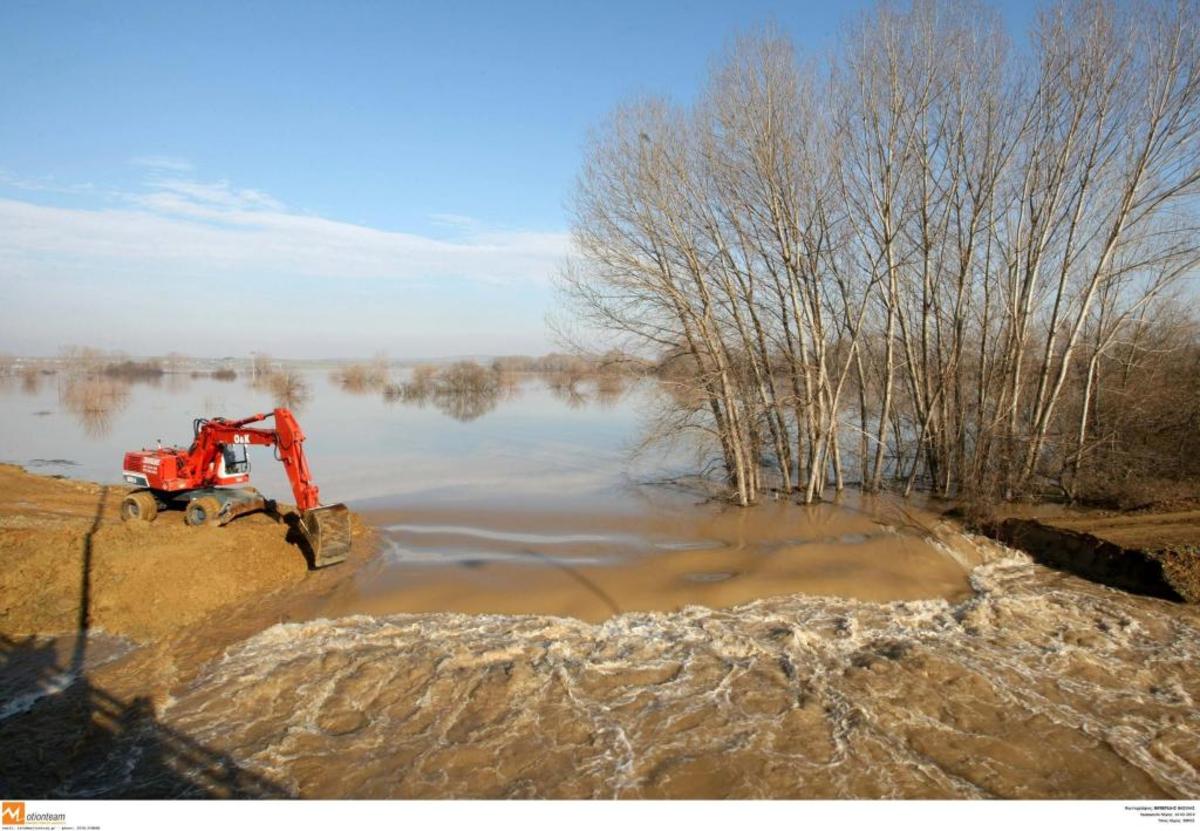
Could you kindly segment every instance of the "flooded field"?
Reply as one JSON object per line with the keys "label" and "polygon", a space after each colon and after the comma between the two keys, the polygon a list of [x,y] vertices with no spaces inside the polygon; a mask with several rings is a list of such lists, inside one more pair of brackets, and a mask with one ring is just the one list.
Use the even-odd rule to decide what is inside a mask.
{"label": "flooded field", "polygon": [[[483,407],[454,408],[453,402],[388,402],[378,390],[350,393],[331,381],[329,370],[301,371],[306,393],[293,408],[308,437],[305,449],[324,498],[355,503],[370,498],[416,496],[423,500],[519,501],[536,497],[540,502],[559,494],[572,502],[615,491],[629,478],[663,469],[661,457],[630,467],[627,453],[637,442],[639,409],[646,396],[633,389],[619,397],[557,395],[535,376]],[[242,376],[229,382],[172,373],[154,381],[120,385],[122,393],[90,410],[77,409],[70,379],[62,375],[35,376],[31,384],[9,376],[0,387],[0,460],[25,465],[34,471],[104,482],[119,482],[122,453],[128,449],[191,442],[194,417],[237,418],[272,409],[275,399],[269,390],[255,388]],[[268,448],[250,448],[253,482],[269,495],[290,499],[286,477]]]}
{"label": "flooded field", "polygon": [[[634,387],[618,398],[563,397],[532,376],[487,412],[385,401],[379,394],[350,395],[311,370],[309,400],[299,408],[314,473],[326,499],[346,500],[375,530],[377,549],[249,609],[142,647],[100,631],[6,635],[0,655],[0,741],[18,750],[0,771],[29,790],[64,796],[222,795],[336,797],[1138,797],[1200,797],[1200,613],[1193,607],[1117,592],[1037,565],[1023,555],[960,533],[952,524],[897,499],[855,500],[806,508],[777,501],[739,512],[677,488],[646,484],[684,471],[686,462],[659,455],[630,456],[651,391]],[[204,380],[131,386],[123,404],[98,425],[70,412],[55,377],[0,389],[0,459],[82,479],[119,482],[120,453],[155,441],[187,442],[191,417],[267,410],[272,403],[244,383]],[[256,485],[286,500],[287,486],[268,451],[251,455]],[[72,748],[61,770],[42,767],[33,749],[58,742]],[[125,539],[106,525],[98,539]]]}
{"label": "flooded field", "polygon": [[[624,611],[674,610],[690,604],[723,606],[794,591],[880,601],[967,596],[967,563],[926,541],[925,519],[897,500],[864,501],[848,497],[845,505],[796,506],[783,501],[744,511],[705,501],[696,493],[641,483],[670,477],[687,467],[659,450],[633,454],[653,391],[646,382],[602,397],[588,384],[563,395],[534,375],[519,379],[488,409],[386,400],[377,390],[351,394],[332,381],[328,371],[310,370],[302,374],[309,394],[297,408],[315,478],[326,501],[346,501],[381,533],[382,551],[335,595],[303,611],[316,617],[403,612],[527,613],[569,615],[594,622]],[[12,386],[0,398],[0,417],[14,427],[0,438],[0,460],[26,465],[31,470],[102,482],[119,482],[123,450],[189,441],[192,417],[236,417],[272,408],[271,396],[243,382],[169,375],[154,384],[134,383],[102,419],[73,413],[63,379],[46,375],[33,390]],[[266,448],[250,448],[253,482],[268,495],[290,501],[290,491],[281,467]]]}

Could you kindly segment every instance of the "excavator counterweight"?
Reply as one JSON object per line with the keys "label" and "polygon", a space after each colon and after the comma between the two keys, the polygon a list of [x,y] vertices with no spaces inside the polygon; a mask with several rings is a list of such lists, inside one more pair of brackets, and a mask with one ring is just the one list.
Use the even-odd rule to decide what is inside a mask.
{"label": "excavator counterweight", "polygon": [[[187,525],[224,525],[239,515],[275,506],[252,487],[239,487],[249,482],[249,463],[245,448],[250,445],[272,446],[287,474],[299,514],[297,526],[311,553],[310,564],[315,569],[345,561],[351,547],[350,513],[344,504],[322,505],[303,450],[305,436],[290,410],[278,407],[270,413],[260,413],[241,419],[196,419],[193,424],[194,439],[190,447],[161,447],[128,452],[124,456],[123,474],[126,481],[140,488],[124,498],[120,515],[127,521],[153,521],[159,510],[176,504],[184,508]],[[274,427],[258,426],[269,418],[274,420]]]}

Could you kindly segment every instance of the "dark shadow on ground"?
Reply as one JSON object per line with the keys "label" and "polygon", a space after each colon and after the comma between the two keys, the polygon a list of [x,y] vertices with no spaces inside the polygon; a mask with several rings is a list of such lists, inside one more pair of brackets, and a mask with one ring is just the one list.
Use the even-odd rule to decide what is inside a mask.
{"label": "dark shadow on ground", "polygon": [[81,592],[78,627],[69,662],[61,665],[54,640],[32,636],[16,639],[0,634],[0,791],[8,796],[34,798],[279,798],[293,796],[287,790],[265,778],[241,769],[230,756],[213,750],[159,722],[148,698],[123,701],[91,682],[87,676],[93,539],[101,524],[108,493],[106,487],[101,491],[92,525],[83,538],[81,554]]}
{"label": "dark shadow on ground", "polygon": [[77,676],[81,676],[86,659],[91,618],[91,581],[94,538],[100,527],[108,498],[109,486],[101,486],[92,522],[82,541],[80,588],[80,600],[77,621],[77,632],[70,667],[72,673]]}
{"label": "dark shadow on ground", "polygon": [[0,635],[0,678],[4,678],[5,710],[16,710],[0,721],[0,793],[27,798],[281,798],[292,796],[287,790],[265,778],[241,769],[232,758],[209,748],[159,722],[149,699],[121,700],[57,663],[53,642],[32,637],[14,640]]}
{"label": "dark shadow on ground", "polygon": [[310,542],[301,529],[299,514],[291,512],[281,514],[276,511],[273,515],[277,522],[281,521],[287,525],[288,530],[285,538],[286,542],[298,548],[304,557],[310,571],[316,569],[316,554]]}

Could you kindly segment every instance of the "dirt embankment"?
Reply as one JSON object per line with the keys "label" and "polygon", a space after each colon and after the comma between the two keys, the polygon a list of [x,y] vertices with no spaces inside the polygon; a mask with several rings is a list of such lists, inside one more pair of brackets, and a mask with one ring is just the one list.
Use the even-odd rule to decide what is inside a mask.
{"label": "dirt embankment", "polygon": [[1173,600],[1200,603],[1200,509],[1179,511],[1153,511],[1114,515],[1077,515],[1037,518],[1011,517],[995,522],[985,529],[992,536],[1007,544],[1024,550],[1040,562],[1124,590]]}
{"label": "dirt embankment", "polygon": [[[184,524],[182,511],[165,511],[152,523],[124,523],[118,513],[127,488],[39,476],[12,465],[0,465],[0,635],[13,636],[34,633],[71,633],[86,628],[146,641],[170,635],[221,613],[261,609],[263,600],[280,591],[320,590],[338,580],[346,565],[311,573],[287,523],[264,514],[245,515],[224,528],[191,528]],[[352,517],[357,560],[369,547],[361,521]]]}

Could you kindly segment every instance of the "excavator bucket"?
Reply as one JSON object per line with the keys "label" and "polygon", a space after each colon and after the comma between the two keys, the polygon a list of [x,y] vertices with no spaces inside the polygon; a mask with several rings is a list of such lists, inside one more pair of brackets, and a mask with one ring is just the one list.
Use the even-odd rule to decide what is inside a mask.
{"label": "excavator bucket", "polygon": [[300,527],[311,548],[313,555],[313,568],[321,568],[345,561],[351,546],[351,533],[349,512],[345,504],[339,504],[320,507],[304,512],[301,517]]}

